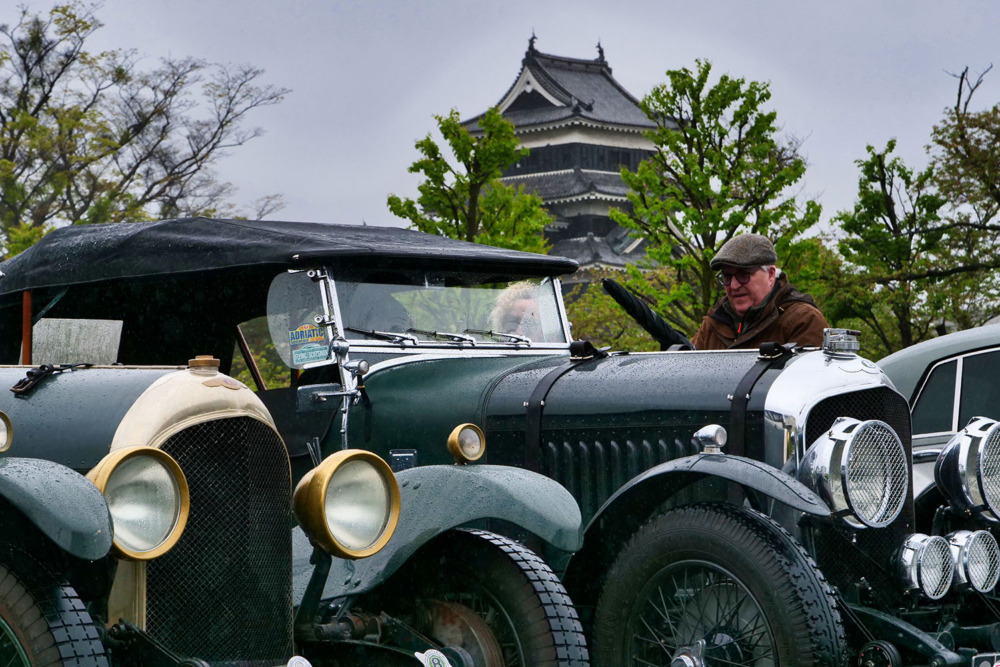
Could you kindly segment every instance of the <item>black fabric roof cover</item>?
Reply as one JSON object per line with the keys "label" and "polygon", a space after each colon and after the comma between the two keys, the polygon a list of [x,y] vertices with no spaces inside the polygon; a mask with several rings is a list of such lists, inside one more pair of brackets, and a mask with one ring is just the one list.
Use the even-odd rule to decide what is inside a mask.
{"label": "black fabric roof cover", "polygon": [[0,293],[18,292],[27,289],[170,274],[199,272],[265,264],[295,266],[326,259],[381,266],[392,264],[447,270],[451,268],[532,275],[558,275],[575,271],[578,263],[564,257],[540,255],[469,243],[400,228],[295,222],[192,218],[159,221],[71,226],[54,230],[26,251],[0,264]]}

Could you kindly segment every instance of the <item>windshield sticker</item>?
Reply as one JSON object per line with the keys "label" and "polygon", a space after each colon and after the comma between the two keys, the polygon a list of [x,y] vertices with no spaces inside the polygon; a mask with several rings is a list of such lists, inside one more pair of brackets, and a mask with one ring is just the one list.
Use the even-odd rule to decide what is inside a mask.
{"label": "windshield sticker", "polygon": [[296,366],[317,361],[324,361],[327,357],[328,347],[325,327],[321,327],[311,324],[304,324],[296,329],[289,331],[289,343],[292,359],[292,364]]}

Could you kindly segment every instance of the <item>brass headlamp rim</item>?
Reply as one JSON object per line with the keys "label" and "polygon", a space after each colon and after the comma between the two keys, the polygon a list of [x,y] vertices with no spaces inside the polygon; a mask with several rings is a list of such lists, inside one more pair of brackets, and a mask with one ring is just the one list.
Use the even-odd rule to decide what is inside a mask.
{"label": "brass headlamp rim", "polygon": [[[395,532],[399,519],[401,500],[398,482],[393,471],[383,459],[370,451],[353,449],[338,451],[326,458],[317,466],[304,475],[296,486],[293,496],[293,510],[303,531],[328,553],[341,558],[358,559],[373,555],[383,549]],[[326,497],[330,482],[337,471],[345,464],[356,460],[363,460],[373,465],[388,482],[390,501],[389,516],[381,534],[377,540],[364,549],[352,549],[342,544],[329,529],[325,513]]]}
{"label": "brass headlamp rim", "polygon": [[[472,423],[462,423],[455,427],[448,436],[447,443],[448,450],[454,459],[456,463],[469,463],[480,460],[486,452],[486,440],[484,432],[476,425]],[[460,435],[464,429],[471,429],[476,433],[481,443],[480,453],[474,457],[469,457],[462,449],[459,442]]]}
{"label": "brass headlamp rim", "polygon": [[86,476],[98,489],[103,495],[114,471],[127,460],[140,456],[147,456],[153,458],[163,465],[171,474],[177,486],[179,497],[179,506],[173,528],[164,541],[154,549],[143,551],[132,550],[122,545],[116,536],[113,540],[113,552],[123,559],[141,561],[154,559],[165,554],[176,545],[184,531],[190,510],[190,492],[186,477],[179,465],[171,456],[162,450],[152,447],[139,445],[114,450],[104,457]]}

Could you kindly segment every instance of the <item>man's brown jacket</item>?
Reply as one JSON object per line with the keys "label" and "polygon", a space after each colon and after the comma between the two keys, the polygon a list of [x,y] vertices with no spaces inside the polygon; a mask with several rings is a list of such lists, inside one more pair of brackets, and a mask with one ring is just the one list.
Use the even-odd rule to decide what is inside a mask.
{"label": "man's brown jacket", "polygon": [[[728,304],[725,297],[709,311],[692,341],[695,347],[700,350],[741,349],[755,349],[763,342],[793,343],[811,346],[821,346],[823,338],[823,329],[829,326],[811,296],[795,289],[783,273],[777,279],[774,287],[762,310],[756,313],[749,322],[740,321]],[[748,315],[756,310],[752,308]]]}

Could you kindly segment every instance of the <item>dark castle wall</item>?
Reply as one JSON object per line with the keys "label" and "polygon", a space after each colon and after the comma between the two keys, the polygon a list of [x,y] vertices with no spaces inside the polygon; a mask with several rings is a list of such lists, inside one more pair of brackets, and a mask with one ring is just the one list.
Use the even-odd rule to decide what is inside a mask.
{"label": "dark castle wall", "polygon": [[634,149],[604,146],[580,143],[571,143],[552,146],[537,147],[530,150],[530,155],[505,171],[503,176],[519,176],[536,173],[576,168],[606,171],[617,171],[623,166],[632,171],[636,171],[640,161],[652,155],[652,150]]}

